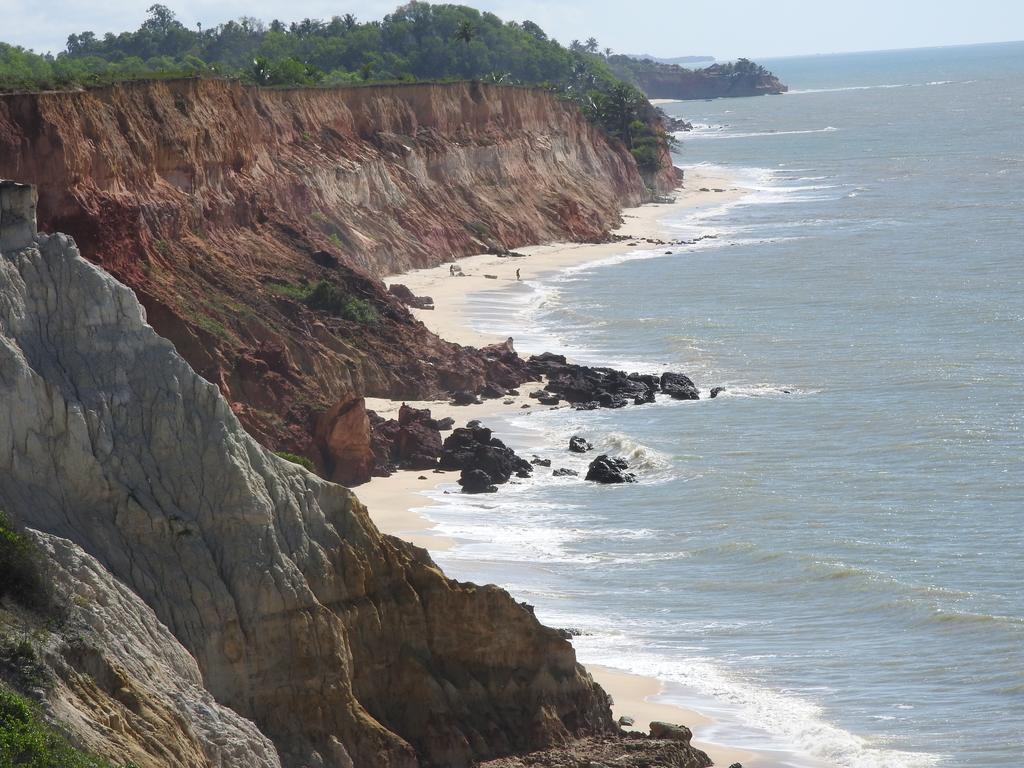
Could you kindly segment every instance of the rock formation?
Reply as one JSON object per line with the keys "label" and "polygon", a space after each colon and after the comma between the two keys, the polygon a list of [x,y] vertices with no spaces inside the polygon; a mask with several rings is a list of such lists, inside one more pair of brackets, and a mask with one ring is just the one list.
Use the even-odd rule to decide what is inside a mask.
{"label": "rock formation", "polygon": [[[152,324],[203,377],[217,385],[247,429],[266,446],[312,458],[323,474],[334,474],[341,457],[320,454],[314,435],[321,414],[356,395],[433,400],[457,390],[476,392],[494,377],[489,363],[478,352],[450,344],[429,333],[376,278],[410,268],[439,264],[459,255],[557,239],[600,239],[619,221],[620,207],[644,202],[651,195],[629,152],[588,123],[576,108],[544,91],[470,83],[399,85],[323,90],[262,90],[222,80],[137,81],[88,91],[0,95],[0,175],[40,185],[39,214],[42,229],[72,234],[84,254],[137,292]],[[363,321],[310,308],[303,298],[320,282],[361,304]],[[670,164],[648,181],[661,193],[676,185],[675,171]]]}
{"label": "rock formation", "polygon": [[[232,764],[273,765],[273,758],[243,721],[250,720],[272,742],[284,766],[413,768],[422,765],[465,766],[478,759],[547,746],[574,734],[598,734],[614,730],[606,696],[577,663],[571,646],[500,589],[456,583],[444,577],[425,551],[379,533],[353,494],[269,453],[245,432],[218,388],[202,378],[148,324],[134,293],[82,258],[69,237],[38,235],[30,247],[0,255],[0,505],[17,521],[48,536],[74,542],[65,567],[99,581],[99,565],[139,597],[195,661],[196,669],[173,647],[160,668],[194,688],[201,681],[238,737]],[[114,736],[91,743],[103,753],[123,755]],[[193,734],[205,756],[197,765],[219,765],[206,750],[206,737]],[[104,173],[115,174],[117,157],[106,156]]]}
{"label": "rock formation", "polygon": [[280,768],[281,763],[273,743],[250,721],[218,703],[203,686],[203,679],[195,660],[139,597],[110,574],[98,561],[69,540],[45,534],[36,534],[37,543],[45,556],[51,580],[57,590],[64,614],[54,629],[33,629],[33,635],[42,640],[42,661],[51,672],[53,689],[48,699],[50,714],[86,749],[121,764],[131,763],[140,768],[191,768],[208,765],[223,768]]}

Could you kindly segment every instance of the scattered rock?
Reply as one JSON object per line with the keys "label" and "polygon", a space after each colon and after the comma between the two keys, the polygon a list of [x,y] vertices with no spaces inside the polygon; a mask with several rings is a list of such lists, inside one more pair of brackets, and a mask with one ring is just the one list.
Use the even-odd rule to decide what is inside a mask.
{"label": "scattered rock", "polygon": [[622,726],[626,726],[627,727],[635,725],[635,719],[632,717],[623,715],[618,719],[618,723]]}
{"label": "scattered rock", "polygon": [[530,463],[535,466],[550,467],[552,463],[551,459],[545,458],[540,458],[535,456]]}
{"label": "scattered rock", "polygon": [[717,397],[721,393],[726,391],[725,387],[718,386],[713,388],[710,393],[710,398],[713,399]]}
{"label": "scattered rock", "polygon": [[434,421],[434,427],[439,431],[450,431],[454,426],[455,420],[451,417],[446,417]]}
{"label": "scattered rock", "polygon": [[623,458],[613,458],[606,455],[600,455],[589,464],[586,480],[604,484],[616,484],[637,482],[634,474],[626,472],[628,464]]}
{"label": "scattered rock", "polygon": [[592,444],[580,436],[574,436],[570,438],[568,449],[570,452],[579,453],[583,453],[587,452],[593,448]]}
{"label": "scattered rock", "polygon": [[575,470],[568,468],[558,468],[553,471],[552,475],[557,477],[574,476],[572,477],[578,476],[579,473]]}

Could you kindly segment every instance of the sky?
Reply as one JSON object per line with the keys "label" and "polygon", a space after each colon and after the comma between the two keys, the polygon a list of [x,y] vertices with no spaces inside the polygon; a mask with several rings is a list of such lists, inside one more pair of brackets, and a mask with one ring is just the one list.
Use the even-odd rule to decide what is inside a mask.
{"label": "sky", "polygon": [[[623,53],[644,53],[660,56],[710,55],[723,60],[743,56],[754,58],[1024,40],[1024,0],[629,0],[473,0],[464,4],[493,12],[505,19],[533,20],[561,42],[596,37],[601,45]],[[89,30],[99,34],[137,29],[153,0],[0,0],[0,40],[42,52],[63,50],[68,34]],[[287,21],[353,13],[361,20],[379,19],[400,3],[396,0],[163,0],[187,26],[200,22],[206,27],[244,15]]]}

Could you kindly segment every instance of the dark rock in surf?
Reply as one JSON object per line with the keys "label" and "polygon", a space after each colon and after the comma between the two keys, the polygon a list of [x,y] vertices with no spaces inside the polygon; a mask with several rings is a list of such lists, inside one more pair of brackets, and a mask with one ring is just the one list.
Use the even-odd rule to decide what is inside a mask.
{"label": "dark rock in surf", "polygon": [[493,493],[497,491],[497,486],[492,482],[492,478],[485,472],[479,469],[469,469],[462,472],[458,483],[462,488],[462,492],[471,494],[482,493]]}
{"label": "dark rock in surf", "polygon": [[699,400],[699,393],[692,380],[683,374],[670,372],[664,372],[661,377],[660,383],[662,391],[667,394],[676,399],[687,400]]}
{"label": "dark rock in surf", "polygon": [[578,472],[572,469],[566,468],[558,468],[553,471],[552,475],[555,477],[560,477],[571,476],[573,477],[578,476]]}
{"label": "dark rock in surf", "polygon": [[718,387],[714,387],[710,392],[710,398],[713,399],[717,397],[721,393],[726,391],[726,388],[720,386]]}
{"label": "dark rock in surf", "polygon": [[589,466],[585,480],[605,484],[616,484],[637,482],[634,474],[627,472],[628,464],[624,459],[610,457],[606,455],[599,455]]}
{"label": "dark rock in surf", "polygon": [[568,449],[570,452],[579,453],[583,453],[587,452],[593,448],[592,444],[580,436],[574,436],[570,438]]}

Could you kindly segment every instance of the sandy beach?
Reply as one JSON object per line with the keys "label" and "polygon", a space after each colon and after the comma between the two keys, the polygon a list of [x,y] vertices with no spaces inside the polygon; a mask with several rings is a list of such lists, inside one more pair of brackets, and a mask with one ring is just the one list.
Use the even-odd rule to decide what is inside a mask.
{"label": "sandy beach", "polygon": [[[443,338],[466,345],[479,346],[504,341],[504,338],[482,334],[470,328],[465,319],[467,301],[475,293],[492,290],[516,281],[516,269],[523,280],[533,279],[567,267],[598,261],[634,248],[655,246],[645,240],[668,241],[673,237],[660,222],[674,214],[694,208],[721,205],[735,200],[745,193],[730,178],[696,170],[686,170],[685,186],[675,192],[675,202],[662,204],[652,203],[623,211],[622,224],[614,234],[630,238],[623,241],[598,244],[576,243],[557,243],[515,249],[526,258],[513,258],[484,254],[458,259],[457,264],[465,276],[452,278],[447,264],[386,277],[386,284],[402,283],[418,295],[430,296],[434,300],[435,310],[413,310],[414,314],[430,329]],[[702,188],[721,191],[700,192]]]}
{"label": "sandy beach", "polygon": [[[480,346],[506,340],[479,332],[468,326],[468,301],[473,294],[516,282],[516,269],[522,280],[535,279],[564,268],[608,258],[629,249],[659,247],[671,250],[672,245],[656,246],[648,241],[669,241],[673,238],[661,222],[679,212],[698,207],[718,205],[739,199],[745,192],[729,178],[695,171],[687,171],[685,186],[676,191],[673,203],[649,204],[623,211],[621,227],[614,232],[629,239],[603,244],[558,243],[515,249],[526,257],[514,258],[485,254],[458,259],[457,264],[465,276],[452,278],[448,264],[391,276],[384,281],[404,284],[416,294],[433,297],[435,310],[412,310],[427,327],[444,338],[467,345]],[[655,720],[685,724],[695,732],[694,744],[708,752],[717,765],[729,766],[735,763],[762,768],[780,764],[766,753],[750,752],[700,740],[701,731],[714,721],[696,711],[657,701],[664,688],[662,681],[600,666],[592,666],[587,669],[614,700],[613,715],[632,717],[635,730],[647,730],[648,723]],[[445,551],[457,543],[437,533],[431,520],[418,511],[431,503],[422,493],[456,481],[458,472],[406,471],[384,478],[376,478],[354,490],[381,531],[395,535],[433,551]],[[412,407],[429,408],[436,419],[451,415],[460,426],[470,420],[522,412],[523,403],[535,410],[545,409],[526,394],[534,388],[527,384],[510,403],[494,399],[475,406],[454,406],[445,401],[407,401]],[[367,397],[367,407],[386,417],[395,417],[402,402]]]}

